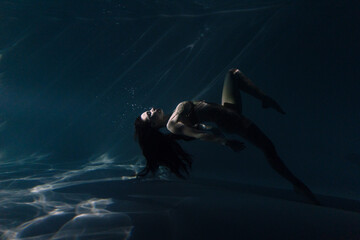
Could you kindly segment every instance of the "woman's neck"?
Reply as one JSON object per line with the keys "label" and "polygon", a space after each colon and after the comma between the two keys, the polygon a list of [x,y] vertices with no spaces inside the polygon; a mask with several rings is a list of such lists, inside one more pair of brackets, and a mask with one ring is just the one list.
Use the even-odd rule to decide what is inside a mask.
{"label": "woman's neck", "polygon": [[161,123],[161,127],[166,127],[167,124],[171,116],[171,114],[167,114],[169,115],[164,115],[163,119]]}

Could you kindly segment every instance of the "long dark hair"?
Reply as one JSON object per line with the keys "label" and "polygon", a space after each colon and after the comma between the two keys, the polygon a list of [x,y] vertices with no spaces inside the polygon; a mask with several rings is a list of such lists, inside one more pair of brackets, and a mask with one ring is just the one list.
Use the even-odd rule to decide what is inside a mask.
{"label": "long dark hair", "polygon": [[159,131],[159,129],[151,127],[150,123],[148,121],[144,121],[138,116],[135,121],[135,138],[138,142],[142,150],[143,155],[146,159],[146,165],[144,169],[137,176],[145,176],[150,172],[155,173],[161,165],[168,169],[178,177],[184,179],[185,177],[183,174],[189,175],[189,170],[191,169],[192,159],[190,155],[184,151],[180,145],[175,141],[180,139],[188,141],[194,139],[194,138],[172,134],[165,134]]}

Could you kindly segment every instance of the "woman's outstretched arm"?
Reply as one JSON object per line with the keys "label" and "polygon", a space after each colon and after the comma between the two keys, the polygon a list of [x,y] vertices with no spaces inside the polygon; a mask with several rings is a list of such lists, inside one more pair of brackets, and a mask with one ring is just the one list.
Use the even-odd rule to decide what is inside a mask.
{"label": "woman's outstretched arm", "polygon": [[220,144],[225,145],[226,141],[226,139],[223,135],[217,134],[219,135],[216,135],[212,132],[210,132],[187,126],[183,122],[179,121],[177,122],[169,122],[167,126],[168,130],[174,134],[183,135],[191,137],[202,140],[207,141],[215,142]]}

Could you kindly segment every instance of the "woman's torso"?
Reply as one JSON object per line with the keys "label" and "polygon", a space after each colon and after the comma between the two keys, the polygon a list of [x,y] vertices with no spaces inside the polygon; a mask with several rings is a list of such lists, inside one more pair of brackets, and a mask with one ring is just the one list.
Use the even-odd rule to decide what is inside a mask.
{"label": "woman's torso", "polygon": [[211,103],[201,100],[203,101],[187,101],[191,106],[190,110],[186,115],[186,124],[193,126],[197,124],[211,122],[215,123],[218,127],[227,132],[244,132],[244,130],[250,126],[252,122],[248,119],[233,109],[215,103]]}

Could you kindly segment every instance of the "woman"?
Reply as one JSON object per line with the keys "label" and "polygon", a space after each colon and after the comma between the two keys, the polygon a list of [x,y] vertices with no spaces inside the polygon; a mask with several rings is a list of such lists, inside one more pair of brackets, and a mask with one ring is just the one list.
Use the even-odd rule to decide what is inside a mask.
{"label": "woman", "polygon": [[[162,109],[151,109],[141,114],[135,121],[135,134],[147,162],[144,170],[137,175],[144,176],[150,171],[154,173],[160,166],[164,166],[180,178],[184,178],[182,172],[188,174],[188,170],[191,166],[191,159],[190,155],[186,153],[176,141],[180,139],[187,140],[192,140],[196,139],[215,142],[228,147],[235,151],[243,150],[245,146],[241,141],[226,139],[222,132],[236,134],[242,137],[258,148],[263,151],[271,167],[283,177],[292,183],[296,192],[301,193],[308,197],[314,203],[319,204],[315,197],[306,185],[293,175],[281,160],[276,151],[274,146],[268,137],[251,121],[242,115],[242,105],[240,91],[241,90],[249,94],[262,101],[263,108],[272,108],[285,115],[285,113],[276,101],[266,95],[249,80],[242,72],[237,69],[232,69],[228,71],[225,79],[222,94],[222,104],[208,103],[204,101],[186,101],[179,103],[174,112],[170,115],[165,115]],[[168,134],[164,134],[158,130],[165,127],[172,133]],[[217,128],[204,125],[209,122],[217,125]]]}

